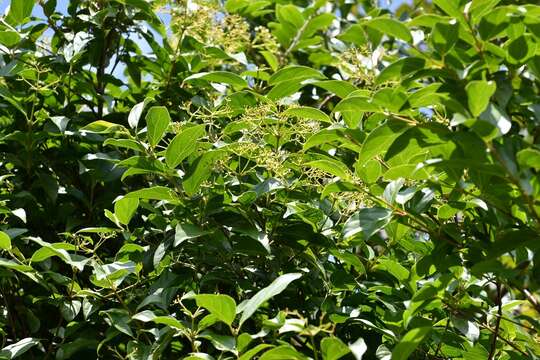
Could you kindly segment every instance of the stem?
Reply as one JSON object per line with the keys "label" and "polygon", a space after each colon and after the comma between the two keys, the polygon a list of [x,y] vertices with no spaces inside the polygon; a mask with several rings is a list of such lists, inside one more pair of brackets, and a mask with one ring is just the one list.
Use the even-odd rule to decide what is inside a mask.
{"label": "stem", "polygon": [[98,96],[98,109],[97,114],[98,118],[102,118],[103,115],[104,99],[103,97],[105,88],[104,80],[105,70],[108,60],[108,52],[111,45],[112,39],[114,33],[111,29],[105,37],[105,42],[104,47],[102,50],[96,75],[97,79],[96,91]]}
{"label": "stem", "polygon": [[[436,357],[437,357],[441,349],[443,342],[444,341],[440,341],[437,347],[437,349],[434,355]],[[448,330],[450,322],[448,318],[447,320],[443,335],[446,334],[446,333]]]}
{"label": "stem", "polygon": [[289,46],[286,50],[282,58],[283,62],[287,57],[298,44],[308,24],[310,23],[311,17],[310,18],[306,20],[302,26],[297,32],[293,40]]}
{"label": "stem", "polygon": [[496,320],[495,327],[491,343],[491,347],[490,352],[488,358],[489,360],[493,360],[493,359],[495,355],[498,336],[499,336],[499,332],[500,324],[502,316],[502,298],[501,283],[497,281],[497,300],[498,312],[498,316]]}
{"label": "stem", "polygon": [[314,357],[314,360],[318,360],[319,358],[318,352],[315,345],[314,336],[310,336],[310,342],[311,344]]}

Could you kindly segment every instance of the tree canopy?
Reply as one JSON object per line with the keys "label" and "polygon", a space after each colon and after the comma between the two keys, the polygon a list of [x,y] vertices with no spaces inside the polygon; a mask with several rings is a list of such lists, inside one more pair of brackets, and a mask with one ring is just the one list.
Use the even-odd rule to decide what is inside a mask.
{"label": "tree canopy", "polygon": [[316,360],[361,359],[540,359],[540,6],[520,0],[418,0],[388,7],[369,0],[110,0],[11,0],[0,25],[0,359],[312,359]]}

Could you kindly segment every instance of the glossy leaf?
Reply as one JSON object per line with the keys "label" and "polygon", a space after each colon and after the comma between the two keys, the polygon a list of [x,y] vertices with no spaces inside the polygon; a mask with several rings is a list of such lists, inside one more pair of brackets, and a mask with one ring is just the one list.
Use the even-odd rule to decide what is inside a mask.
{"label": "glossy leaf", "polygon": [[197,149],[197,140],[206,134],[204,125],[197,125],[187,128],[176,135],[167,148],[165,157],[167,165],[172,168],[177,167],[184,159],[192,154]]}
{"label": "glossy leaf", "polygon": [[170,123],[170,116],[168,111],[166,107],[160,106],[152,106],[148,111],[146,116],[147,128],[147,135],[149,143],[153,147],[157,145],[163,137]]}
{"label": "glossy leaf", "polygon": [[198,306],[202,307],[208,310],[209,312],[228,325],[231,325],[235,318],[236,314],[236,304],[234,300],[230,296],[217,294],[200,294],[195,297]]}
{"label": "glossy leaf", "polygon": [[360,233],[363,240],[367,240],[376,233],[385,227],[391,221],[392,212],[388,209],[377,207],[372,208],[365,208],[360,210],[349,218],[345,224],[343,230],[343,238],[349,238]]}
{"label": "glossy leaf", "polygon": [[195,238],[209,234],[210,232],[202,229],[197,226],[190,224],[177,224],[176,228],[174,240],[174,247],[179,245],[186,240]]}
{"label": "glossy leaf", "polygon": [[174,203],[178,201],[176,193],[173,190],[166,187],[158,186],[149,188],[143,189],[131,192],[125,195],[125,198],[134,198],[150,200],[161,200],[168,201]]}
{"label": "glossy leaf", "polygon": [[491,97],[495,93],[496,89],[496,85],[494,81],[489,81],[477,80],[469,83],[466,88],[468,99],[469,108],[473,116],[476,117],[482,113],[487,107],[489,103]]}
{"label": "glossy leaf", "polygon": [[325,77],[320,72],[312,68],[303,66],[289,66],[281,69],[271,76],[268,82],[269,85],[275,85],[281,82],[294,80],[298,82],[307,79],[320,79]]}
{"label": "glossy leaf", "polygon": [[11,239],[9,235],[2,231],[0,231],[0,250],[10,250],[11,248]]}
{"label": "glossy leaf", "polygon": [[123,198],[116,201],[114,207],[114,212],[119,221],[126,226],[128,224],[136,212],[139,205],[139,198]]}
{"label": "glossy leaf", "polygon": [[2,348],[0,352],[0,356],[5,356],[9,359],[14,359],[27,352],[31,348],[40,344],[40,340],[33,338],[25,338],[15,343]]}

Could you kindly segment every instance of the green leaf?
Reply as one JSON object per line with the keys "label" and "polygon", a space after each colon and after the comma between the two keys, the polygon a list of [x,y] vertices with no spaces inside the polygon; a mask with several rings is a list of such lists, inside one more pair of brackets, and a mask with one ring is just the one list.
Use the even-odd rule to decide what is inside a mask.
{"label": "green leaf", "polygon": [[236,314],[236,304],[233,298],[227,295],[215,294],[200,294],[195,297],[197,306],[202,307],[208,310],[209,312],[228,325],[231,325],[235,318]]}
{"label": "green leaf", "polygon": [[321,160],[317,160],[306,163],[306,165],[312,167],[317,168],[346,181],[350,181],[352,179],[352,175],[346,165],[341,162],[337,160],[331,159],[325,159]]}
{"label": "green leaf", "polygon": [[109,138],[105,140],[104,145],[111,145],[116,147],[125,148],[133,150],[140,152],[145,152],[145,147],[138,142],[134,140],[128,139],[121,139]]}
{"label": "green leaf", "polygon": [[9,31],[0,31],[0,44],[4,45],[9,48],[10,48],[18,44],[20,40],[20,38],[19,34],[15,31],[11,31],[7,30]]}
{"label": "green leaf", "polygon": [[212,344],[217,350],[222,351],[226,351],[236,353],[236,341],[233,336],[221,335],[213,333],[212,331],[207,330],[198,335],[199,337],[205,339],[210,340]]}
{"label": "green leaf", "polygon": [[332,255],[346,264],[351,266],[355,268],[358,273],[363,274],[366,272],[364,265],[362,263],[357,255],[350,252],[337,250],[338,249],[333,249],[329,251]]}
{"label": "green leaf", "polygon": [[25,19],[31,15],[35,2],[35,0],[11,0],[9,7],[9,11],[6,17],[6,21],[11,24],[16,26],[23,23]]}
{"label": "green leaf", "polygon": [[212,167],[215,161],[216,161],[225,155],[225,152],[218,150],[209,151],[200,156],[194,163],[189,170],[188,175],[183,182],[183,186],[186,193],[190,196],[195,195],[198,191],[203,181],[207,180],[210,176],[212,172]]}
{"label": "green leaf", "polygon": [[105,314],[110,320],[113,326],[119,331],[133,338],[134,336],[133,332],[128,324],[130,318],[129,313],[127,310],[113,308],[105,311],[101,311],[100,314]]}
{"label": "green leaf", "polygon": [[473,321],[453,316],[452,315],[451,320],[452,325],[460,331],[464,335],[473,343],[477,341],[480,335],[479,326]]}
{"label": "green leaf", "polygon": [[510,130],[512,126],[511,118],[502,110],[493,103],[489,103],[486,110],[480,114],[479,119],[473,123],[472,128],[478,135],[486,139],[492,139],[507,134]]}
{"label": "green leaf", "polygon": [[156,316],[152,321],[157,324],[160,324],[169,326],[177,329],[182,330],[186,328],[179,320],[171,316]]}
{"label": "green leaf", "polygon": [[292,346],[288,345],[283,345],[276,347],[265,352],[258,360],[299,360],[308,359],[307,357],[295,350]]}
{"label": "green leaf", "polygon": [[344,32],[339,35],[338,38],[343,41],[352,43],[359,47],[365,45],[367,41],[366,35],[363,27],[359,24],[353,24],[347,28]]}
{"label": "green leaf", "polygon": [[153,147],[157,145],[163,137],[170,123],[171,119],[168,111],[166,107],[160,106],[152,106],[148,111],[146,116],[147,128],[147,135],[150,145]]}
{"label": "green leaf", "polygon": [[125,195],[125,198],[134,198],[150,200],[162,200],[167,201],[173,203],[177,203],[178,199],[177,194],[171,189],[166,187],[160,186],[157,186],[149,188],[143,189],[131,192]]}
{"label": "green leaf", "polygon": [[317,70],[305,66],[291,65],[280,70],[271,76],[268,82],[269,85],[275,85],[281,82],[294,80],[298,82],[308,79],[322,79],[326,77]]}
{"label": "green leaf", "polygon": [[360,96],[353,96],[344,99],[337,104],[333,111],[341,113],[345,120],[349,128],[357,128],[360,121],[364,112],[377,112],[381,111],[378,105],[372,103],[370,99]]}
{"label": "green leaf", "polygon": [[149,98],[146,98],[145,100],[135,105],[131,110],[128,116],[128,123],[131,128],[137,128],[139,122],[143,111],[144,109],[153,99]]}
{"label": "green leaf", "polygon": [[9,269],[16,270],[22,272],[29,272],[34,270],[31,266],[18,263],[4,258],[0,258],[0,267],[4,267]]}
{"label": "green leaf", "polygon": [[277,295],[286,289],[289,284],[293,281],[298,279],[303,275],[300,273],[288,273],[280,276],[273,281],[269,286],[264,288],[258,292],[243,305],[241,309],[242,315],[239,322],[240,327],[246,320],[250,318],[261,305],[274,296]]}
{"label": "green leaf", "polygon": [[93,122],[85,126],[80,129],[81,132],[93,133],[102,134],[114,132],[120,130],[125,130],[125,129],[122,125],[109,122],[103,120],[100,120]]}
{"label": "green leaf", "polygon": [[329,116],[320,110],[315,108],[309,107],[292,107],[284,111],[283,114],[289,116],[316,120],[327,123],[331,123],[331,120]]}
{"label": "green leaf", "polygon": [[337,360],[351,352],[347,345],[342,342],[339,338],[333,337],[326,337],[321,342],[321,352],[324,360]]}
{"label": "green leaf", "polygon": [[40,262],[54,256],[58,257],[66,263],[76,268],[80,271],[83,271],[86,264],[91,259],[76,254],[72,254],[68,253],[68,249],[72,251],[76,249],[74,245],[67,243],[48,243],[37,237],[28,237],[27,239],[31,240],[42,247],[36,250],[32,256],[31,261],[34,262]]}
{"label": "green leaf", "polygon": [[[434,301],[438,301],[437,297],[438,289],[430,284],[424,284],[414,295],[409,304],[407,308],[403,313],[404,326],[407,328],[411,319],[424,307],[428,305]],[[402,269],[397,269],[392,271],[394,277],[399,276],[404,278],[404,282],[408,278],[408,274]],[[386,267],[389,268],[393,266],[393,264],[387,265],[386,263]]]}
{"label": "green leaf", "polygon": [[394,80],[400,80],[406,76],[419,70],[424,69],[425,64],[425,60],[421,58],[409,57],[405,57],[400,59],[383,69],[377,78],[376,82],[379,84],[387,81]]}
{"label": "green leaf", "polygon": [[397,279],[399,282],[404,283],[408,279],[410,275],[409,271],[398,262],[390,259],[379,259],[377,269],[379,269],[387,272]]}
{"label": "green leaf", "polygon": [[344,225],[342,233],[344,238],[349,238],[361,232],[363,240],[367,240],[376,233],[385,227],[390,222],[392,215],[392,211],[379,207],[374,207],[372,208],[365,208],[361,209],[350,217],[349,218]]}
{"label": "green leaf", "polygon": [[406,41],[404,42],[412,43],[412,36],[409,30],[403,23],[391,18],[385,18],[381,17],[370,20],[365,23],[365,26],[372,28],[380,32],[388,35]]}
{"label": "green leaf", "polygon": [[507,52],[506,60],[511,64],[518,65],[522,64],[526,62],[535,55],[538,46],[533,36],[529,34],[525,34],[514,39],[508,42],[505,47]]}
{"label": "green leaf", "polygon": [[535,149],[531,148],[520,150],[517,154],[517,160],[520,166],[524,168],[532,168],[536,170],[540,170],[540,150]]}
{"label": "green leaf", "polygon": [[411,330],[401,339],[392,352],[392,360],[404,360],[408,359],[409,355],[420,345],[431,331],[432,327],[420,327]]}
{"label": "green leaf", "polygon": [[402,121],[390,119],[370,132],[363,144],[361,153],[357,162],[356,166],[362,166],[372,159],[377,156],[382,156],[386,153],[393,142],[403,133],[411,127],[408,124]]}
{"label": "green leaf", "polygon": [[9,235],[2,231],[0,231],[0,250],[10,250],[11,248],[11,239]]}
{"label": "green leaf", "polygon": [[359,153],[361,149],[355,136],[357,134],[352,130],[336,126],[332,126],[334,127],[324,129],[319,131],[311,136],[304,144],[304,150],[306,150],[319,145],[332,143],[334,142],[339,144],[345,148],[347,148]]}
{"label": "green leaf", "polygon": [[301,89],[304,85],[302,84],[301,80],[295,79],[291,79],[293,80],[283,81],[278,83],[267,93],[266,97],[271,100],[276,101],[283,98],[291,95],[295,93]]}
{"label": "green leaf", "polygon": [[452,49],[459,38],[459,23],[454,19],[449,20],[451,21],[445,22],[440,22],[436,24],[431,35],[431,42],[433,46],[436,51],[443,55]]}
{"label": "green leaf", "polygon": [[303,16],[298,7],[291,4],[285,5],[278,5],[276,8],[276,16],[281,23],[287,23],[293,26],[293,28],[300,29],[303,25],[305,20]]}
{"label": "green leaf", "polygon": [[205,125],[197,125],[185,129],[175,136],[167,148],[165,157],[167,165],[171,168],[177,167],[180,163],[197,149],[197,141],[205,135]]}
{"label": "green leaf", "polygon": [[38,339],[30,338],[25,338],[15,343],[7,346],[3,348],[0,352],[0,356],[4,357],[5,355],[9,359],[13,359],[27,352],[31,348],[41,343]]}
{"label": "green leaf", "polygon": [[274,72],[277,71],[277,70],[279,66],[279,61],[275,54],[269,51],[261,51],[261,53],[270,67]]}
{"label": "green leaf", "polygon": [[224,71],[216,71],[212,72],[205,72],[194,74],[188,77],[184,81],[188,82],[193,80],[200,79],[205,80],[211,82],[228,84],[240,89],[249,87],[247,83],[243,78],[236,74],[230,72]]}
{"label": "green leaf", "polygon": [[312,83],[312,85],[319,87],[332,93],[336,95],[341,98],[344,98],[354,91],[358,90],[354,85],[346,81],[340,80],[325,80],[321,81],[317,81]]}
{"label": "green leaf", "polygon": [[493,81],[478,80],[472,81],[466,86],[466,92],[467,92],[469,108],[473,116],[476,117],[480,115],[487,107],[489,103],[491,97],[495,93],[496,89],[496,83]]}
{"label": "green leaf", "polygon": [[116,201],[114,207],[114,213],[119,221],[124,225],[128,225],[131,219],[136,212],[139,205],[139,198],[124,198],[126,197]]}
{"label": "green leaf", "polygon": [[178,246],[186,240],[206,235],[211,233],[211,231],[206,231],[195,225],[186,223],[184,224],[177,224],[174,241],[174,246]]}
{"label": "green leaf", "polygon": [[247,351],[243,354],[239,358],[238,360],[250,360],[257,354],[263,350],[268,348],[273,346],[269,344],[260,344],[255,347]]}
{"label": "green leaf", "polygon": [[138,320],[143,322],[147,322],[152,321],[157,317],[152,310],[145,310],[143,311],[138,313],[132,316],[132,319]]}
{"label": "green leaf", "polygon": [[433,4],[438,6],[441,9],[448,15],[457,19],[461,22],[464,22],[465,20],[463,13],[459,7],[460,3],[453,0],[433,0]]}

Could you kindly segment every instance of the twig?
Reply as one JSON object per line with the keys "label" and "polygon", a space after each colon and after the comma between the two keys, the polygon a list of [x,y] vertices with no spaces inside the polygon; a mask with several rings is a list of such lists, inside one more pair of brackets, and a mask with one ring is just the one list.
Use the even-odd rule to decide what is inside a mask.
{"label": "twig", "polygon": [[499,336],[499,332],[500,324],[502,316],[502,298],[501,283],[497,281],[497,296],[498,316],[496,320],[495,327],[495,328],[493,332],[493,337],[492,337],[490,353],[489,354],[488,359],[491,360],[494,358],[496,350],[497,340]]}
{"label": "twig", "polygon": [[[529,354],[519,348],[519,347],[509,340],[503,337],[499,334],[498,337],[498,339],[502,340],[504,342],[508,345],[512,347],[512,348],[520,353],[526,357],[524,358],[529,358]],[[481,327],[490,331],[495,334],[495,330],[483,324],[480,324]]]}
{"label": "twig", "polygon": [[286,50],[283,56],[282,60],[286,60],[285,59],[292,51],[298,44],[307,26],[310,22],[311,18],[310,18],[306,20],[302,26],[297,32],[294,38],[289,46]]}

